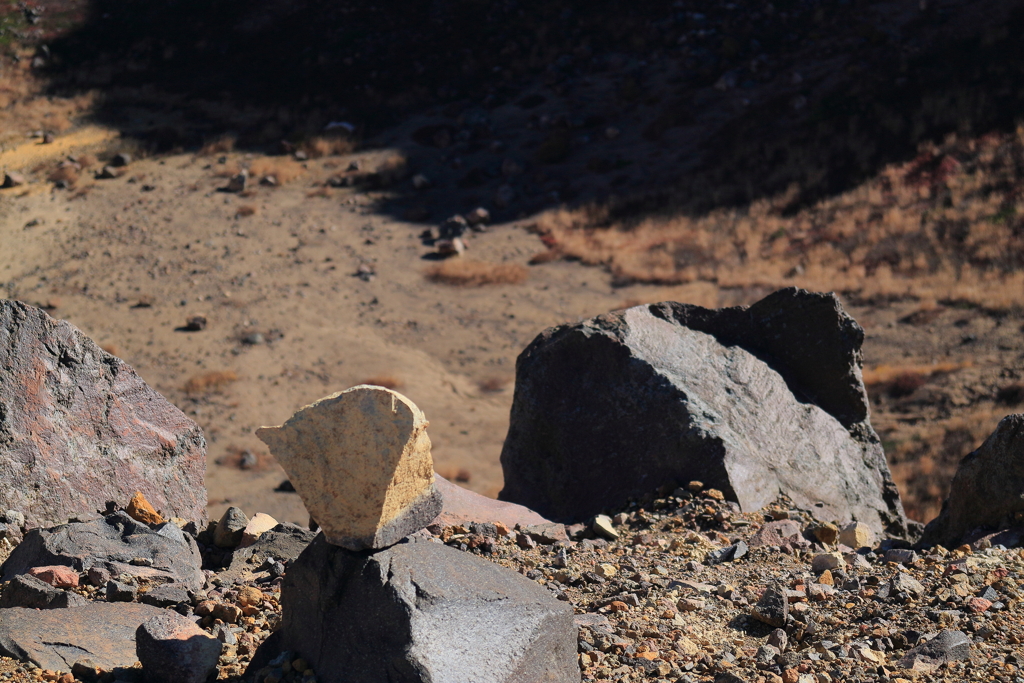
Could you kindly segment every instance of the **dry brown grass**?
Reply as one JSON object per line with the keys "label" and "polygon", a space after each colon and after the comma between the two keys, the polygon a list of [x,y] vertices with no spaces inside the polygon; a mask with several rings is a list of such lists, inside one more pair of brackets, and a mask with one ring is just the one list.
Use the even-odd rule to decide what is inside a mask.
{"label": "dry brown grass", "polygon": [[214,176],[224,178],[230,178],[236,176],[241,172],[242,168],[238,162],[234,160],[229,160],[223,164],[218,164],[213,166],[213,172]]}
{"label": "dry brown grass", "polygon": [[905,510],[910,518],[921,521],[929,521],[938,514],[942,502],[948,494],[950,482],[962,458],[979,446],[994,431],[999,421],[1010,411],[990,404],[981,405],[942,421],[922,420],[912,427],[899,430],[897,435],[888,435],[885,423],[879,426],[893,478],[900,490]]}
{"label": "dry brown grass", "polygon": [[58,182],[63,181],[69,185],[73,185],[78,181],[80,174],[73,164],[61,164],[50,172],[47,177],[50,182]]}
{"label": "dry brown grass", "polygon": [[225,371],[208,371],[194,376],[187,380],[183,388],[186,393],[192,395],[207,394],[221,391],[227,386],[238,380],[238,375],[233,371],[227,370]]}
{"label": "dry brown grass", "polygon": [[360,384],[379,386],[394,390],[401,388],[404,384],[401,379],[393,375],[386,375],[376,375],[362,381]]}
{"label": "dry brown grass", "polygon": [[910,364],[906,365],[879,365],[872,368],[864,368],[863,373],[863,380],[865,385],[870,386],[890,383],[901,377],[912,376],[927,377],[942,373],[948,373],[972,366],[970,360],[961,363],[945,362],[921,365]]}
{"label": "dry brown grass", "polygon": [[263,179],[273,175],[278,185],[282,185],[292,181],[303,175],[306,171],[302,164],[288,157],[262,157],[253,161],[249,169],[252,176],[257,179]]}
{"label": "dry brown grass", "polygon": [[792,199],[786,194],[758,201],[742,209],[720,209],[698,216],[681,215],[648,217],[627,222],[615,220],[608,208],[592,207],[579,210],[558,210],[542,215],[535,228],[551,251],[534,257],[536,263],[566,256],[609,269],[618,281],[675,284],[703,281],[725,288],[776,288],[793,285],[813,290],[841,291],[867,299],[911,297],[939,302],[966,302],[998,310],[1024,304],[1024,212],[1020,212],[1024,187],[1024,133],[1023,128],[1012,135],[996,135],[923,147],[915,160],[883,169],[876,177],[854,189],[786,216],[782,211]]}
{"label": "dry brown grass", "polygon": [[513,380],[509,377],[490,377],[482,380],[477,384],[481,392],[486,393],[498,393],[504,391]]}
{"label": "dry brown grass", "polygon": [[437,470],[438,474],[447,480],[462,483],[468,483],[471,479],[471,473],[467,468],[461,467],[445,467]]}
{"label": "dry brown grass", "polygon": [[502,284],[521,284],[528,278],[528,271],[526,267],[520,264],[508,263],[496,263],[458,258],[451,258],[427,269],[426,275],[431,281],[458,286],[480,286]]}
{"label": "dry brown grass", "polygon": [[309,157],[314,159],[332,155],[343,155],[352,153],[355,149],[355,145],[353,141],[343,137],[314,137],[302,143],[301,148]]}
{"label": "dry brown grass", "polygon": [[229,153],[234,150],[236,143],[236,137],[229,135],[225,135],[209,141],[203,145],[199,151],[199,156],[211,156]]}

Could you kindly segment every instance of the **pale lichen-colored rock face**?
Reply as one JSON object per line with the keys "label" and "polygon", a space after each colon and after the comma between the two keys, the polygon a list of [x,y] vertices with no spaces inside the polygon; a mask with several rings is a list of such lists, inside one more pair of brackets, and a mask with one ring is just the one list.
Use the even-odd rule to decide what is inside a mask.
{"label": "pale lichen-colored rock face", "polygon": [[261,427],[256,434],[265,443],[285,470],[311,515],[323,529],[326,539],[333,544],[354,550],[386,547],[429,524],[441,510],[441,496],[435,487],[426,418],[416,405],[400,394],[382,387],[362,385],[329,396],[299,410],[281,427]]}

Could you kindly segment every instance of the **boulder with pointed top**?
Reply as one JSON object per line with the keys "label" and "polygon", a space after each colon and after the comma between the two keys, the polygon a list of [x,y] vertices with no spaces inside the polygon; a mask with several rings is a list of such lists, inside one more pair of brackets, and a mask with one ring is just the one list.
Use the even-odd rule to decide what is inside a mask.
{"label": "boulder with pointed top", "polygon": [[1024,414],[1011,414],[1002,419],[993,433],[975,450],[963,458],[951,482],[949,497],[944,501],[940,514],[926,525],[920,544],[926,547],[940,544],[950,548],[959,546],[967,536],[1017,525],[1024,519],[1024,500],[1021,496],[1024,482]]}

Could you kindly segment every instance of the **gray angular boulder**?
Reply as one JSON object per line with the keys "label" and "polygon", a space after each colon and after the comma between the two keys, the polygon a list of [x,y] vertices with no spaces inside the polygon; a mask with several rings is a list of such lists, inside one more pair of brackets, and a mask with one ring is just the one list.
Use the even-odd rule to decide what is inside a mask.
{"label": "gray angular boulder", "polygon": [[21,510],[32,527],[65,523],[71,515],[87,510],[103,509],[107,500],[125,504],[138,490],[167,517],[179,517],[200,523],[206,520],[205,441],[199,426],[150,387],[127,364],[105,352],[68,322],[54,320],[41,310],[16,301],[0,300],[0,508]]}
{"label": "gray angular boulder", "polygon": [[981,446],[963,458],[952,480],[949,493],[938,516],[926,525],[920,545],[926,547],[941,545],[951,548],[959,546],[967,536],[980,529],[996,530],[1020,523],[1020,516],[1024,511],[1024,499],[1020,496],[1024,488],[1024,414],[1012,414],[1002,419],[996,429]]}
{"label": "gray angular boulder", "polygon": [[14,577],[3,590],[0,600],[0,608],[21,607],[35,609],[58,609],[83,606],[89,602],[86,598],[79,594],[54,587],[31,575],[26,574]]}
{"label": "gray angular boulder", "polygon": [[215,672],[222,649],[221,643],[204,631],[194,621],[165,609],[163,614],[152,617],[139,626],[136,632],[136,652],[148,683],[204,683]]}
{"label": "gray angular boulder", "polygon": [[67,524],[48,529],[37,528],[30,530],[0,568],[0,580],[8,581],[34,567],[54,565],[69,566],[82,573],[94,568],[102,569],[115,577],[125,574],[158,582],[175,582],[190,590],[200,590],[206,580],[201,570],[201,555],[195,541],[190,536],[182,535],[182,540],[171,538],[135,521],[125,513],[120,512],[89,522]]}
{"label": "gray angular boulder", "polygon": [[433,542],[411,539],[375,553],[354,552],[330,544],[320,534],[289,569],[282,587],[282,625],[260,648],[245,675],[248,680],[279,653],[288,650],[305,659],[324,683],[377,683],[381,681],[448,683],[567,683],[581,680],[576,658],[577,632],[570,604],[558,601],[549,591],[518,574],[493,563]]}
{"label": "gray angular boulder", "polygon": [[138,627],[148,619],[165,614],[166,610],[146,605],[132,604],[90,603],[80,607],[44,610],[17,608],[0,609],[0,655],[32,662],[42,669],[67,672],[79,661],[90,660],[94,666],[117,674],[119,669],[130,669],[137,662],[135,637]]}
{"label": "gray angular boulder", "polygon": [[239,583],[252,580],[271,559],[284,563],[294,561],[316,537],[317,533],[290,523],[280,523],[270,530],[265,532],[251,545],[234,551],[228,568],[218,576],[226,584]]}
{"label": "gray angular boulder", "polygon": [[861,521],[877,531],[905,537],[907,522],[879,440],[869,423],[868,401],[861,376],[863,330],[845,312],[836,296],[791,288],[779,291],[751,306],[715,310],[671,302],[636,307],[545,330],[518,357],[510,427],[501,456],[505,485],[499,499],[522,504],[555,521],[577,522],[668,484],[699,480],[721,491],[745,511],[758,510],[782,493],[823,521]]}

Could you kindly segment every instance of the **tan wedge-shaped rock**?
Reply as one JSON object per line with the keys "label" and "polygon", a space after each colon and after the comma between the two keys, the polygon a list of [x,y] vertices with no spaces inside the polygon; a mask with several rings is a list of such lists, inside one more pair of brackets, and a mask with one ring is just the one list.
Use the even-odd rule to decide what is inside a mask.
{"label": "tan wedge-shaped rock", "polygon": [[299,410],[281,427],[260,427],[257,434],[285,470],[312,517],[316,519],[330,543],[352,550],[379,549],[389,546],[429,524],[442,509],[442,496],[435,486],[426,418],[416,405],[399,393],[378,386],[360,385],[324,398]]}

